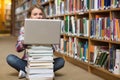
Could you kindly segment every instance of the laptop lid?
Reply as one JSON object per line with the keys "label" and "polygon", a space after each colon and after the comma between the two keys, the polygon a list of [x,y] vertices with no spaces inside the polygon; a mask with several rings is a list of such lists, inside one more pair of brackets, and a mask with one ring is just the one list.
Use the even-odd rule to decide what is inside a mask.
{"label": "laptop lid", "polygon": [[60,42],[60,32],[61,22],[60,20],[48,19],[25,19],[25,25],[24,23],[25,28],[24,43],[25,44],[46,44],[44,45],[49,44],[59,44]]}

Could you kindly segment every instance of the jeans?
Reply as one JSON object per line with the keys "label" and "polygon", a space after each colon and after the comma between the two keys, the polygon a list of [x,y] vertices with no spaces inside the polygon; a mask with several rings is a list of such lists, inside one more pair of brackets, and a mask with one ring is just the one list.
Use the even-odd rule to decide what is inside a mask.
{"label": "jeans", "polygon": [[[27,66],[27,61],[20,58],[15,55],[11,54],[9,55],[8,55],[6,59],[8,64],[12,67],[16,69],[17,71],[24,70],[22,71],[27,72],[25,70],[25,66]],[[63,67],[65,62],[63,58],[59,57],[54,59],[54,64],[53,62],[54,66],[54,72],[62,68]]]}

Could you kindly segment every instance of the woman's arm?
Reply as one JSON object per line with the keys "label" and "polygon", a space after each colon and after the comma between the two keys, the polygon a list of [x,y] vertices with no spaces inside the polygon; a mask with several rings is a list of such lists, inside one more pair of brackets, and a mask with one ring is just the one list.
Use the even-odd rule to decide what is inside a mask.
{"label": "woman's arm", "polygon": [[24,44],[22,42],[18,41],[17,40],[16,47],[16,51],[18,52],[22,52],[25,48],[24,49]]}
{"label": "woman's arm", "polygon": [[23,44],[24,42],[24,27],[21,27],[19,35],[17,40],[16,47],[16,51],[19,52],[23,51],[25,49],[25,45]]}

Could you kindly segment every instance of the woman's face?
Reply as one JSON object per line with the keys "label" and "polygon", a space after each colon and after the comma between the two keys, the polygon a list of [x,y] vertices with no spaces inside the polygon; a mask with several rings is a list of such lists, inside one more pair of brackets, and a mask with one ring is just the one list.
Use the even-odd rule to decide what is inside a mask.
{"label": "woman's face", "polygon": [[29,18],[34,19],[42,19],[43,18],[43,14],[42,10],[38,9],[39,8],[34,8],[31,12],[31,17]]}

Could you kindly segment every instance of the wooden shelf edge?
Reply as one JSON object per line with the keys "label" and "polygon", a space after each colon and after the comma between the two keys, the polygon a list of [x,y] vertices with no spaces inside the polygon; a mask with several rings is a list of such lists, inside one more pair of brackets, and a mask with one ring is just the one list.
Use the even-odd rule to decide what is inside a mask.
{"label": "wooden shelf edge", "polygon": [[[87,63],[74,59],[73,58],[68,56],[64,54],[62,54],[58,52],[54,52],[54,55],[60,57],[62,57],[67,61],[79,67],[85,69],[83,70],[87,70],[87,71],[92,73],[106,80],[120,80],[120,76],[118,75],[114,75],[114,74],[107,71],[108,70],[104,70],[101,68],[99,68]],[[91,70],[88,70],[89,69]]]}
{"label": "wooden shelf edge", "polygon": [[119,75],[115,75],[115,74],[108,72],[110,71],[104,70],[101,68],[96,67],[91,65],[90,67],[91,73],[92,73],[105,79],[106,80],[120,80],[120,76]]}
{"label": "wooden shelf edge", "polygon": [[88,64],[84,62],[78,60],[68,56],[64,54],[58,53],[60,52],[55,52],[54,54],[55,56],[62,57],[67,61],[81,68],[83,68],[83,69],[88,71]]}

